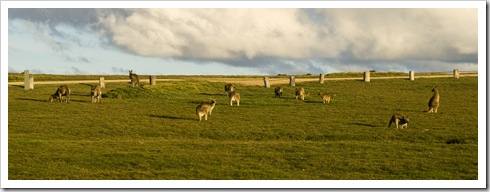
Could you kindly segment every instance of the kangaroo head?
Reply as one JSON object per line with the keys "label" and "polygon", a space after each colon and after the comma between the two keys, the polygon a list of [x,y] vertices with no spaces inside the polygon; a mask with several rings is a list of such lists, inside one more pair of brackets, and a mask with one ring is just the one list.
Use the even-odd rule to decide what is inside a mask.
{"label": "kangaroo head", "polygon": [[432,89],[432,93],[433,92],[437,91],[437,86],[436,86]]}

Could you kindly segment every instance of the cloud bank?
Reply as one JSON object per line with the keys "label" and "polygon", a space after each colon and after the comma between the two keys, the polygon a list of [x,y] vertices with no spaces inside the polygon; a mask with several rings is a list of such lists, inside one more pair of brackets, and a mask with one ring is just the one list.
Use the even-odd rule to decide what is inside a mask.
{"label": "cloud bank", "polygon": [[[450,70],[455,66],[465,66],[469,69],[477,69],[478,41],[477,9],[278,9],[155,9],[9,9],[9,20],[19,19],[49,28],[51,33],[40,36],[44,42],[51,44],[53,49],[69,49],[64,45],[50,39],[60,38],[77,40],[57,29],[58,25],[69,25],[81,30],[90,31],[97,34],[105,45],[117,48],[130,54],[147,57],[169,58],[200,63],[217,62],[232,66],[256,68],[265,73],[275,74],[280,73],[327,72],[374,69],[379,71],[394,70]],[[77,56],[77,59],[89,62],[88,56]]]}

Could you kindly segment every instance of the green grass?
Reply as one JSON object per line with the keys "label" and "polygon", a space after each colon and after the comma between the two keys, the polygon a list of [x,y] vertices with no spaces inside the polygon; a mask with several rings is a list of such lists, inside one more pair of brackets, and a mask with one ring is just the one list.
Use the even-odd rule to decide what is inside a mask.
{"label": "green grass", "polygon": [[[467,77],[458,79],[446,78],[408,80],[402,79],[377,80],[367,83],[355,80],[345,81],[327,81],[322,85],[316,82],[306,83],[297,83],[296,87],[302,86],[312,94],[304,101],[294,100],[294,87],[283,85],[285,89],[284,98],[274,98],[273,88],[266,89],[261,86],[238,86],[242,99],[239,106],[230,106],[224,91],[224,84],[200,81],[160,82],[154,87],[133,88],[127,83],[108,83],[103,91],[105,96],[100,104],[92,104],[89,95],[90,86],[80,84],[69,85],[72,90],[71,103],[45,102],[56,89],[57,85],[36,85],[34,90],[25,91],[19,86],[9,86],[8,99],[8,180],[49,179],[114,179],[181,180],[247,179],[268,180],[284,179],[333,180],[406,180],[474,180],[478,179],[478,77]],[[218,102],[208,121],[198,122],[194,109],[200,102],[209,101],[213,97]],[[387,124],[393,112],[411,116],[408,129],[386,128]],[[431,88],[436,85],[440,88],[441,104],[438,114],[427,114],[427,102],[432,95]],[[323,104],[317,95],[320,90],[334,95],[330,104]]]}

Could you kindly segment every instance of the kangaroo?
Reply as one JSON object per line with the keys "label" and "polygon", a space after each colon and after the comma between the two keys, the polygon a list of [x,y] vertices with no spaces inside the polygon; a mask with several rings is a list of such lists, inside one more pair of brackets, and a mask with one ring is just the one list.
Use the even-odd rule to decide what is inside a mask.
{"label": "kangaroo", "polygon": [[240,94],[236,91],[232,91],[234,92],[228,92],[228,96],[230,99],[230,106],[233,106],[233,101],[235,101],[237,105],[238,106],[239,106],[240,100]]}
{"label": "kangaroo", "polygon": [[203,116],[204,116],[204,119],[207,120],[208,114],[210,116],[214,108],[216,103],[215,99],[212,99],[210,103],[204,102],[200,103],[196,108],[196,114],[199,120],[200,121],[201,121]]}
{"label": "kangaroo", "polygon": [[[326,94],[322,92],[319,92],[318,95],[319,96],[322,98],[323,103],[329,103],[331,99],[331,96]],[[335,95],[336,94],[332,95],[335,96]]]}
{"label": "kangaroo", "polygon": [[133,70],[130,70],[129,73],[129,77],[131,80],[132,87],[139,87],[140,83],[139,85],[139,79],[138,75],[133,73]]}
{"label": "kangaroo", "polygon": [[305,91],[303,87],[300,87],[295,90],[296,95],[296,99],[300,98],[300,100],[304,100],[305,96],[309,96],[309,92],[304,93],[306,92]]}
{"label": "kangaroo", "polygon": [[63,97],[65,96],[65,102],[68,103],[70,99],[70,95],[71,91],[68,86],[64,85],[61,85],[56,91],[55,93],[50,96],[48,101],[51,102],[54,100],[52,99],[58,99],[60,103],[61,102],[63,101]]}
{"label": "kangaroo", "polygon": [[274,90],[275,96],[279,98],[281,98],[283,93],[283,88],[281,87],[276,87]]}
{"label": "kangaroo", "polygon": [[439,105],[440,96],[438,91],[437,86],[432,89],[432,92],[434,92],[434,94],[431,98],[428,104],[429,109],[428,113],[433,113],[431,112],[437,113],[437,112]]}
{"label": "kangaroo", "polygon": [[401,125],[401,129],[406,128],[408,128],[409,118],[408,116],[404,117],[398,114],[394,114],[391,118],[389,122],[388,127],[391,127],[391,124],[394,123],[395,123],[397,130],[400,124]]}
{"label": "kangaroo", "polygon": [[229,93],[235,91],[236,87],[232,84],[226,84],[224,88],[226,93],[227,93],[228,97],[229,95]]}
{"label": "kangaroo", "polygon": [[91,89],[91,93],[92,103],[100,103],[102,95],[101,86],[97,85],[96,86],[92,86]]}

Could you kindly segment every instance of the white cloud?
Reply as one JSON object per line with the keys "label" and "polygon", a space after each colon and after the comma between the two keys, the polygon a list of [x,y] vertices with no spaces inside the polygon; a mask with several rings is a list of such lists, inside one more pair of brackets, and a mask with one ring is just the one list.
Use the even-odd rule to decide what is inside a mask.
{"label": "white cloud", "polygon": [[201,58],[214,59],[237,59],[242,57],[251,58],[262,56],[290,58],[303,58],[311,56],[311,49],[319,46],[316,27],[305,21],[300,9],[134,9],[132,14],[127,17],[119,16],[115,14],[100,18],[100,22],[103,26],[105,33],[110,32],[113,43],[139,55]]}
{"label": "white cloud", "polygon": [[261,56],[299,59],[324,58],[333,58],[347,52],[357,59],[364,60],[392,60],[403,59],[422,60],[453,59],[458,56],[477,55],[477,9],[316,9],[317,13],[324,17],[317,22],[306,15],[309,10],[295,9],[132,9],[127,17],[120,14],[112,14],[98,18],[104,32],[110,34],[114,44],[139,55],[161,57],[182,57],[231,60],[245,57],[249,59]]}
{"label": "white cloud", "polygon": [[[131,53],[127,56],[142,58],[141,64],[149,59],[168,59],[176,61],[171,63],[195,63],[191,66],[208,66],[212,63],[221,63],[217,67],[228,66],[255,72],[272,74],[285,73],[289,74],[324,73],[340,71],[387,70],[405,70],[428,71],[452,70],[457,67],[476,70],[478,50],[477,9],[305,9],[152,9],[9,9],[9,26],[17,26],[13,20],[19,19],[30,34],[39,42],[46,45],[65,61],[70,61],[75,65],[104,62],[112,67],[105,67],[110,71],[115,66],[120,67],[134,62],[94,53],[96,49],[113,50],[123,54]],[[31,49],[14,43],[9,46],[9,50],[24,50]],[[19,33],[15,28],[9,29],[9,33]],[[85,71],[89,69],[79,67]]]}
{"label": "white cloud", "polygon": [[334,41],[340,45],[340,49],[351,52],[355,58],[363,60],[397,60],[401,59],[424,60],[449,60],[468,55],[477,55],[477,9],[318,9],[317,11],[324,15],[327,19],[327,27],[331,30],[333,35],[328,38],[334,38]]}

